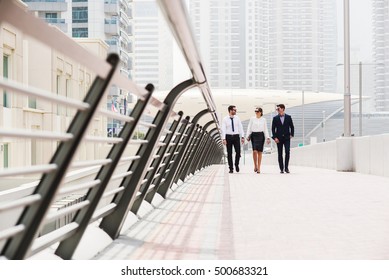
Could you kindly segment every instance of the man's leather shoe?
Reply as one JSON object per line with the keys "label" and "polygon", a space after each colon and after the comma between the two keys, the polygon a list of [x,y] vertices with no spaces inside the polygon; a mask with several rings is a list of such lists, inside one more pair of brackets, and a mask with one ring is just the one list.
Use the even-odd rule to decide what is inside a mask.
{"label": "man's leather shoe", "polygon": [[237,173],[238,172],[240,171],[239,166],[236,166],[235,168]]}
{"label": "man's leather shoe", "polygon": [[281,174],[285,173],[283,172],[285,171],[280,171]]}
{"label": "man's leather shoe", "polygon": [[233,170],[230,170],[229,173],[233,173]]}
{"label": "man's leather shoe", "polygon": [[289,169],[285,169],[286,174],[287,173],[290,173]]}

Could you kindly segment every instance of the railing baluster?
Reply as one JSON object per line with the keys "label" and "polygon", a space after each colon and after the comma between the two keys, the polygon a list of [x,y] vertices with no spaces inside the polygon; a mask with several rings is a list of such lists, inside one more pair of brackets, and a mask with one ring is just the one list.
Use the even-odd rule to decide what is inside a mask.
{"label": "railing baluster", "polygon": [[195,129],[197,123],[201,117],[208,113],[208,109],[205,109],[197,113],[193,119],[192,124],[188,129],[186,133],[187,135],[184,140],[182,147],[182,148],[177,156],[178,160],[175,160],[165,180],[160,187],[158,191],[158,192],[161,196],[165,198],[168,190],[173,184],[176,177],[179,177],[180,173],[179,174],[181,164],[182,164],[184,157],[184,156],[189,148],[189,147],[188,143],[192,140],[192,136]]}
{"label": "railing baluster", "polygon": [[143,184],[143,185],[140,191],[141,191],[141,195],[136,198],[138,199],[135,200],[131,210],[136,215],[146,195],[154,177],[157,172],[161,162],[163,159],[164,155],[166,152],[169,144],[181,120],[183,113],[179,111],[180,116],[178,120],[174,120],[172,124],[170,129],[169,129],[172,133],[167,134],[163,142],[165,145],[160,147],[158,150],[157,154],[159,157],[154,159],[151,165],[153,168],[152,170],[148,172],[146,176],[147,182]]}
{"label": "railing baluster", "polygon": [[148,145],[142,144],[137,153],[143,156],[140,159],[132,164],[130,168],[133,172],[131,177],[125,179],[122,185],[126,188],[124,192],[115,196],[114,201],[113,202],[117,204],[115,211],[103,219],[100,225],[108,234],[112,238],[116,238],[119,234],[128,213],[128,209],[132,208],[136,195],[139,190],[148,168],[156,145],[160,138],[163,130],[166,126],[167,121],[172,109],[180,95],[187,90],[195,86],[194,80],[190,79],[176,86],[167,96],[164,101],[165,106],[158,112],[153,122],[156,126],[154,130],[148,132],[145,138],[149,141]]}
{"label": "railing baluster", "polygon": [[96,77],[84,101],[90,105],[90,108],[82,111],[78,111],[71,124],[67,132],[73,135],[72,139],[61,143],[50,162],[52,164],[56,164],[59,168],[54,172],[44,174],[40,182],[34,191],[34,194],[39,194],[42,198],[41,202],[30,206],[24,210],[17,223],[24,225],[26,229],[23,233],[8,240],[3,250],[2,254],[11,259],[22,259],[26,257],[39,230],[42,224],[50,206],[55,196],[77,149],[90,123],[104,93],[109,84],[119,62],[119,57],[115,53],[108,56],[107,61],[112,67],[108,74],[106,79]]}
{"label": "railing baluster", "polygon": [[[64,259],[71,259],[87,228],[91,223],[101,219],[100,227],[113,239],[117,238],[130,210],[136,215],[144,200],[151,203],[156,194],[165,197],[172,184],[180,179],[185,180],[190,173],[194,174],[205,166],[220,162],[224,155],[219,135],[219,124],[213,99],[186,18],[184,6],[171,1],[159,0],[161,7],[183,52],[194,78],[182,82],[173,88],[162,103],[151,95],[154,89],[151,84],[146,87],[147,92],[117,71],[120,60],[117,54],[110,54],[105,61],[87,51],[63,33],[50,27],[14,1],[0,1],[0,24],[4,21],[32,37],[44,43],[55,51],[91,70],[97,75],[83,102],[69,98],[16,82],[0,78],[0,86],[9,91],[72,108],[78,110],[66,133],[55,133],[51,131],[29,132],[25,130],[0,128],[0,134],[13,138],[17,137],[53,141],[61,141],[49,163],[25,168],[13,168],[2,170],[0,176],[21,175],[40,173],[41,179],[30,188],[35,188],[32,193],[14,203],[4,204],[2,209],[14,207],[22,213],[13,227],[2,231],[1,255],[9,259],[23,259],[39,252],[59,242],[55,254]],[[138,96],[138,100],[130,116],[122,115],[100,108],[104,93],[111,83],[122,89]],[[173,110],[177,101],[183,93],[195,86],[200,90],[206,102],[207,108],[198,113],[190,123],[188,117],[182,120],[183,112],[176,114]],[[97,112],[105,118],[113,118],[123,123],[119,137],[104,137],[99,133],[92,135],[85,135]],[[74,162],[79,145],[92,142],[113,144],[106,158]],[[88,167],[93,167],[94,179],[88,182],[71,183],[67,181],[67,171],[71,168],[79,170]],[[66,194],[82,191],[83,195],[75,201],[67,200],[70,206],[59,211],[48,214],[55,200]],[[147,105],[154,106],[158,111],[152,125],[139,120]],[[146,125],[149,129],[144,140],[130,140],[138,124]],[[123,158],[127,145],[140,145],[136,156]],[[200,118],[209,113],[213,120],[202,128],[198,122]],[[170,118],[175,118],[162,144],[158,142],[165,130]],[[114,175],[115,168],[130,161],[127,171]],[[98,209],[99,202],[113,196],[110,204]],[[54,229],[45,234],[46,222],[51,218]],[[120,183],[117,188],[106,192],[109,182]],[[207,128],[212,122],[218,127],[207,133]],[[64,181],[68,184],[66,188],[60,189]]]}
{"label": "railing baluster", "polygon": [[88,207],[77,212],[73,221],[78,223],[80,225],[74,234],[60,243],[55,253],[59,256],[65,259],[69,259],[73,256],[74,252],[82,237],[97,207],[112,176],[119,161],[125,150],[127,145],[130,140],[141,117],[150,99],[154,89],[153,85],[150,84],[146,86],[146,90],[148,90],[148,94],[143,101],[140,98],[132,111],[130,116],[134,121],[125,123],[119,135],[124,141],[113,145],[107,157],[111,162],[110,164],[102,166],[95,179],[96,180],[100,180],[100,184],[96,187],[88,191],[85,200],[89,200],[90,204]]}
{"label": "railing baluster", "polygon": [[214,123],[213,119],[212,121],[210,121],[204,125],[203,130],[199,144],[199,146],[197,150],[189,169],[189,173],[191,173],[194,175],[197,169],[197,166],[199,162],[201,157],[206,155],[202,154],[204,153],[205,146],[207,142],[208,136],[207,128],[212,124]]}
{"label": "railing baluster", "polygon": [[203,129],[200,125],[197,130],[195,132],[194,138],[192,142],[190,151],[189,152],[184,166],[180,175],[180,178],[183,182],[187,178],[189,174],[189,170],[193,161],[197,151],[199,147],[199,143],[200,143],[203,131]]}
{"label": "railing baluster", "polygon": [[207,165],[208,159],[209,159],[216,155],[214,155],[213,150],[215,146],[215,141],[217,140],[213,138],[218,135],[218,131],[217,128],[214,128],[208,133],[207,138],[207,143],[203,152],[203,156],[204,155],[200,160],[196,168],[199,169],[199,170]]}
{"label": "railing baluster", "polygon": [[179,130],[179,135],[175,138],[173,142],[175,145],[171,147],[167,152],[171,154],[162,162],[166,164],[162,167],[161,167],[159,172],[161,175],[152,182],[156,186],[146,195],[145,200],[150,203],[151,203],[155,194],[157,193],[160,187],[162,180],[166,177],[166,173],[172,172],[170,171],[172,170],[167,171],[170,165],[170,163],[174,158],[178,159],[175,155],[175,153],[182,147],[179,144],[183,138],[184,137],[184,133],[189,123],[189,117],[187,117],[183,120]]}

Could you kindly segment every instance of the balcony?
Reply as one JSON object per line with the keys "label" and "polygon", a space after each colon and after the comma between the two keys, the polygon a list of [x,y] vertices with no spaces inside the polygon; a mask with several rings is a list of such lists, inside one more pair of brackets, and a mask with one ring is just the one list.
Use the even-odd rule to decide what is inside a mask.
{"label": "balcony", "polygon": [[120,73],[125,76],[128,77],[130,76],[130,72],[127,68],[123,67],[120,68]]}
{"label": "balcony", "polygon": [[46,22],[59,28],[62,32],[67,33],[68,29],[68,25],[66,24],[65,19],[55,18],[43,18]]}
{"label": "balcony", "polygon": [[29,10],[35,11],[46,12],[63,12],[67,11],[67,3],[63,0],[43,0],[39,1],[31,0],[27,0],[23,1],[28,5]]}
{"label": "balcony", "polygon": [[114,18],[110,19],[105,19],[105,25],[104,29],[105,33],[113,35],[119,35],[119,29],[118,22],[117,18]]}
{"label": "balcony", "polygon": [[111,53],[119,53],[119,46],[117,45],[110,45],[109,48],[108,52]]}
{"label": "balcony", "polygon": [[120,8],[126,10],[130,9],[131,7],[129,3],[130,2],[131,2],[133,1],[119,0],[120,4]]}
{"label": "balcony", "polygon": [[118,15],[119,8],[119,4],[118,0],[105,0],[104,3],[104,9],[105,13],[107,13],[113,15]]}
{"label": "balcony", "polygon": [[121,9],[120,12],[120,19],[122,22],[124,26],[126,26],[130,25],[130,21],[127,14],[124,10]]}
{"label": "balcony", "polygon": [[128,63],[129,58],[130,60],[130,56],[128,52],[122,48],[120,50],[120,57],[121,61],[122,61],[127,65]]}
{"label": "balcony", "polygon": [[126,45],[130,42],[130,38],[126,32],[121,29],[120,32],[120,38]]}

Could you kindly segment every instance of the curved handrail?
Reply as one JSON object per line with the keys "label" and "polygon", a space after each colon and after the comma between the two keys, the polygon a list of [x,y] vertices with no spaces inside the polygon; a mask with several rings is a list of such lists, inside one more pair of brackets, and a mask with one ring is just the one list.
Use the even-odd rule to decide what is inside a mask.
{"label": "curved handrail", "polygon": [[194,79],[201,91],[217,127],[221,132],[219,121],[216,112],[216,106],[211,93],[210,87],[207,81],[203,66],[194,38],[191,26],[188,20],[189,16],[182,0],[158,0],[159,5],[165,16],[167,22],[168,22],[171,29],[192,73]]}

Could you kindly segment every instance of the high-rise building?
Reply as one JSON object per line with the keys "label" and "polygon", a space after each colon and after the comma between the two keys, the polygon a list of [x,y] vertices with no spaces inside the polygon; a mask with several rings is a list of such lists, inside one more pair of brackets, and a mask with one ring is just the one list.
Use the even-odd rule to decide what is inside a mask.
{"label": "high-rise building", "polygon": [[[24,86],[29,86],[47,92],[51,92],[55,95],[73,100],[82,100],[85,96],[88,89],[91,85],[95,74],[93,69],[89,69],[80,63],[60,53],[56,50],[24,34],[23,31],[7,23],[0,22],[0,76]],[[38,132],[43,131],[56,133],[67,131],[69,125],[75,114],[76,110],[71,106],[65,106],[55,102],[49,102],[45,99],[26,94],[17,94],[13,91],[0,87],[0,127],[6,129],[13,129]],[[38,165],[47,163],[58,146],[59,142],[46,139],[31,139],[27,137],[10,137],[4,132],[0,138],[0,168],[11,168],[34,165]],[[78,153],[74,156],[78,160],[89,160],[100,158],[110,148],[108,144],[83,141],[79,146]],[[91,50],[97,57],[104,59],[107,55],[107,45],[101,40],[90,39],[86,42],[79,42],[82,46]],[[106,135],[107,118],[101,115],[96,115],[91,123],[87,133],[102,137]],[[22,177],[29,178],[36,176],[27,173]]]}
{"label": "high-rise building", "polygon": [[38,17],[59,28],[73,38],[84,38],[103,39],[110,47],[109,52],[115,52],[119,54],[122,62],[120,71],[130,78],[132,77],[132,43],[132,0],[49,0],[22,0],[28,5],[28,9],[37,13]]}
{"label": "high-rise building", "polygon": [[[133,35],[132,12],[132,0],[49,0],[23,0],[27,4],[29,10],[36,12],[39,17],[51,24],[56,26],[73,38],[85,38],[100,39],[106,42],[109,46],[108,53],[115,53],[119,54],[121,60],[120,71],[123,75],[131,79],[133,78]],[[112,85],[109,94],[107,108],[125,114],[127,113],[127,104],[133,101],[131,93],[126,92]],[[108,130],[118,131],[121,125],[120,121],[114,120],[108,123]]]}
{"label": "high-rise building", "polygon": [[134,76],[134,81],[138,84],[145,86],[149,83],[153,84],[157,90],[170,90],[173,86],[173,40],[169,30],[157,4],[155,0],[138,0],[133,2],[134,12],[134,63],[135,67]]}
{"label": "high-rise building", "polygon": [[373,0],[373,58],[375,66],[375,107],[377,111],[389,111],[389,24],[388,20],[389,12],[389,0]]}
{"label": "high-rise building", "polygon": [[43,19],[47,22],[57,27],[65,33],[71,32],[71,29],[69,28],[69,24],[71,18],[71,14],[69,14],[70,8],[70,2],[65,0],[54,0],[50,1],[38,0],[21,0],[28,5],[28,9],[35,12],[39,18]]}
{"label": "high-rise building", "polygon": [[208,63],[206,66],[212,87],[227,88],[263,88],[293,90],[325,91],[334,92],[336,88],[336,70],[337,48],[336,19],[336,0],[245,0],[214,0],[210,1],[190,0],[190,12],[194,25],[194,30],[202,55]]}
{"label": "high-rise building", "polygon": [[189,5],[189,13],[192,18],[194,32],[200,51],[211,86],[219,88],[245,88],[247,71],[249,63],[245,53],[248,45],[245,34],[246,20],[245,1],[238,0],[210,1],[190,0]]}

